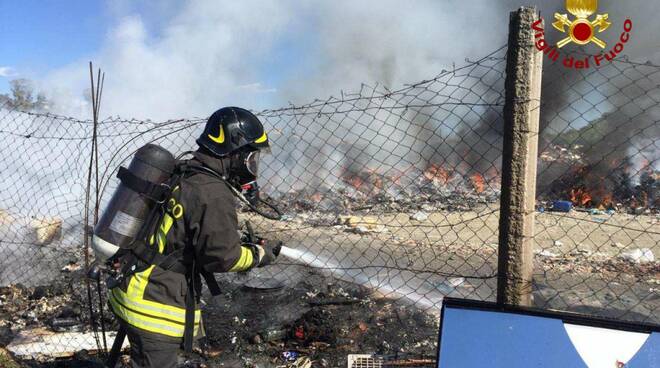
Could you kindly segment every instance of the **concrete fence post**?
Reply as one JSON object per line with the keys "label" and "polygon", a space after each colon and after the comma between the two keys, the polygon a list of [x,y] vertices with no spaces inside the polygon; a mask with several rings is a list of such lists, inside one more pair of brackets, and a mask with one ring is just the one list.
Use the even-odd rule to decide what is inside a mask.
{"label": "concrete fence post", "polygon": [[532,25],[539,17],[536,7],[522,7],[510,15],[505,87],[504,126],[499,235],[497,304],[505,304],[529,306],[531,302],[533,263],[533,246],[536,178],[542,67],[543,53],[537,51],[534,45],[535,40]]}

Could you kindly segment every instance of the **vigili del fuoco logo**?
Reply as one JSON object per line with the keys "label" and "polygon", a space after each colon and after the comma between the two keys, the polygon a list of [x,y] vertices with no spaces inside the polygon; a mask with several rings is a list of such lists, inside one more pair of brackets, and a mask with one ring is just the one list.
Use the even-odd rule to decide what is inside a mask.
{"label": "vigili del fuoco logo", "polygon": [[[553,27],[566,36],[553,45],[546,41],[543,17],[532,24],[535,40],[535,47],[542,52],[553,62],[561,61],[566,68],[587,69],[593,66],[597,67],[606,62],[610,62],[623,52],[626,44],[629,40],[633,25],[632,20],[626,19],[621,33],[616,42],[611,48],[607,49],[608,44],[597,36],[609,29],[612,24],[609,20],[609,14],[597,14],[598,0],[566,0],[566,9],[572,16],[565,14],[555,13]],[[582,46],[594,43],[593,44],[606,51],[596,55],[590,55],[582,57],[577,57],[561,53],[559,49],[571,43]]]}

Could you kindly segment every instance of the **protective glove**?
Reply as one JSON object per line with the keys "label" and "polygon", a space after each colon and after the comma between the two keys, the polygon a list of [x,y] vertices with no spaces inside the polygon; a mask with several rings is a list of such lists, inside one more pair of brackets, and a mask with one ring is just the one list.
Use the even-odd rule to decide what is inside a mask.
{"label": "protective glove", "polygon": [[261,267],[265,266],[274,262],[276,258],[279,254],[282,246],[282,241],[264,240],[260,240],[256,247],[257,252],[259,261],[257,267]]}

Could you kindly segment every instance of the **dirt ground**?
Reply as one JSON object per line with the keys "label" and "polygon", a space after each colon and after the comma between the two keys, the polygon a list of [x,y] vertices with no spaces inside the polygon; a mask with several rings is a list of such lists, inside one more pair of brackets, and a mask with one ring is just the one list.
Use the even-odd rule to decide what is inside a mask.
{"label": "dirt ground", "polygon": [[[462,211],[423,207],[404,212],[354,211],[347,218],[334,214],[306,211],[277,222],[241,214],[240,221],[251,220],[260,236],[282,240],[288,248],[273,266],[238,275],[217,275],[224,293],[218,297],[206,297],[205,313],[208,345],[192,357],[180,357],[180,367],[226,366],[266,367],[293,366],[294,362],[287,362],[284,353],[309,358],[314,367],[344,367],[349,353],[373,353],[418,359],[434,357],[437,342],[438,314],[444,296],[493,301],[496,295],[498,207],[484,203]],[[573,311],[634,321],[659,323],[660,312],[660,219],[657,214],[595,213],[573,211],[569,213],[536,213],[534,304],[542,308]],[[84,306],[86,298],[81,272],[69,274],[63,288],[50,286],[40,291],[33,287],[5,292],[0,311],[10,331],[44,325],[64,313],[88,327]],[[84,367],[97,365],[99,360],[82,352],[71,358],[49,362],[26,361],[21,363],[33,367]],[[634,259],[624,254],[646,248],[656,260]],[[58,307],[68,303],[79,306],[73,311]],[[12,299],[21,300],[25,294],[25,302],[9,303]]]}
{"label": "dirt ground", "polygon": [[[383,213],[364,211],[354,214],[356,223],[342,226],[340,216],[317,213],[304,213],[284,222],[274,222],[252,218],[264,236],[279,238],[290,246],[312,255],[305,260],[314,267],[328,269],[336,277],[372,287],[390,297],[406,298],[426,307],[438,308],[443,295],[483,300],[495,300],[499,208],[492,204],[483,204],[466,211],[451,211],[426,207],[425,216],[414,219],[417,210],[401,213]],[[577,310],[588,313],[655,323],[660,322],[660,215],[648,212],[639,215],[617,212],[590,211],[578,209],[569,213],[537,212],[535,225],[534,274],[535,306],[562,310]],[[645,254],[643,259],[634,258],[635,252]]]}

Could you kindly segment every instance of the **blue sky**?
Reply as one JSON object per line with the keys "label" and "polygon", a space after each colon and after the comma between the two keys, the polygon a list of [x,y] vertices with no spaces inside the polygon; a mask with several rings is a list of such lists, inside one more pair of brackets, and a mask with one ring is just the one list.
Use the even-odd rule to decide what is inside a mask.
{"label": "blue sky", "polygon": [[[86,57],[92,60],[106,38],[109,29],[117,24],[117,20],[128,14],[138,14],[145,24],[151,38],[158,38],[161,26],[175,15],[180,5],[172,1],[164,1],[159,4],[140,1],[119,1],[112,3],[96,0],[76,0],[66,1],[44,0],[0,0],[0,67],[10,67],[9,76],[0,76],[0,94],[9,91],[9,80],[22,76],[37,78],[77,60]],[[274,85],[286,77],[291,68],[291,61],[302,64],[306,58],[302,50],[314,35],[310,33],[298,32],[290,32],[290,36],[278,40],[268,61],[268,68],[262,68],[261,76],[265,84]]]}
{"label": "blue sky", "polygon": [[[167,74],[172,66],[179,66],[173,61],[186,53],[177,51],[185,46],[185,42],[170,40],[177,27],[185,28],[188,36],[193,38],[203,31],[208,33],[208,42],[224,35],[192,24],[198,21],[205,26],[216,26],[221,31],[224,24],[213,22],[221,16],[214,14],[202,20],[204,9],[197,9],[188,3],[170,0],[156,2],[137,0],[100,1],[0,0],[0,93],[8,93],[10,79],[26,78],[40,82],[46,81],[45,89],[66,85],[74,95],[87,87],[86,62],[92,60],[96,65],[112,72],[107,85],[110,90],[119,79],[134,81],[146,65],[140,65],[136,55],[131,55],[136,70],[127,70],[119,55],[133,52],[130,46],[123,48],[121,37],[129,33],[128,42],[139,39],[136,43],[148,53],[153,52],[154,61],[165,60],[162,72]],[[262,21],[270,16],[265,5],[265,10],[256,8],[255,35],[245,37],[256,40],[254,50],[260,50],[259,58],[246,59],[244,69],[238,63],[232,67],[241,71],[232,73],[238,77],[229,84],[242,89],[237,95],[250,95],[250,100],[266,104],[280,85],[295,73],[296,77],[315,72],[310,57],[314,52],[314,33],[305,31],[315,19],[308,15],[304,6],[298,6],[295,17],[289,11],[286,27],[282,28],[275,20],[272,24]],[[243,19],[228,23],[230,33],[240,32],[240,26],[255,14],[251,14]],[[217,13],[228,7],[226,3],[203,1]],[[258,28],[275,27],[272,39],[261,42],[263,30]],[[160,78],[152,76],[150,82],[158,82]],[[142,94],[128,87],[129,93]],[[49,81],[54,75],[59,78],[55,82]],[[235,38],[240,38],[241,34],[229,34]],[[178,87],[183,83],[176,83],[170,90]],[[216,75],[230,74],[230,70]],[[200,49],[208,45],[201,42]],[[168,105],[156,101],[155,105]],[[141,28],[145,37],[139,36]],[[113,105],[122,105],[121,101]]]}
{"label": "blue sky", "polygon": [[[63,1],[46,0],[42,1],[30,0],[15,1],[0,0],[0,66],[10,67],[17,73],[27,73],[37,75],[42,75],[58,67],[64,66],[72,61],[72,56],[77,57],[93,53],[101,42],[109,20],[104,14],[102,3],[95,1],[85,1],[81,0]],[[0,92],[7,92],[9,77],[0,77]]]}

